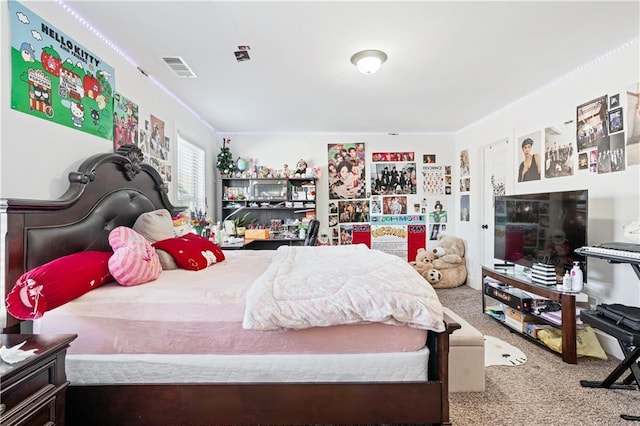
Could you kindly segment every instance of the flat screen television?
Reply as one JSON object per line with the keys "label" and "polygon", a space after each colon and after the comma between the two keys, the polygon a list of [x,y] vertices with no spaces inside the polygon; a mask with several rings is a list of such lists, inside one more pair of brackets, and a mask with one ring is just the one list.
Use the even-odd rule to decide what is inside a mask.
{"label": "flat screen television", "polygon": [[503,261],[505,265],[514,264],[530,267],[536,262],[543,260],[554,265],[557,273],[560,277],[571,268],[574,261],[580,261],[585,281],[586,279],[586,258],[575,253],[575,249],[587,245],[588,204],[588,190],[572,190],[555,192],[497,196],[495,200],[494,257]]}

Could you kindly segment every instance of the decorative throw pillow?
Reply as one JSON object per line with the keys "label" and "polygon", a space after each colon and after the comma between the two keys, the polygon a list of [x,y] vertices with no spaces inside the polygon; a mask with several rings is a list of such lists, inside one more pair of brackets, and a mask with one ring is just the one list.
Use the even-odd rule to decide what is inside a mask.
{"label": "decorative throw pillow", "polygon": [[221,262],[225,260],[225,255],[221,248],[210,240],[204,237],[191,233],[189,234],[182,236],[203,249],[201,250],[211,251],[214,255],[217,262]]}
{"label": "decorative throw pillow", "polygon": [[[139,216],[133,226],[132,229],[142,235],[152,244],[158,241],[174,237],[174,231],[173,220],[169,211],[165,209],[159,209],[154,211],[144,213]],[[156,252],[163,270],[168,270],[177,269],[177,264],[170,254],[163,250],[157,249]]]}
{"label": "decorative throw pillow", "polygon": [[109,270],[116,281],[123,286],[132,286],[142,284],[157,279],[162,270],[157,254],[149,242],[141,235],[132,229],[122,226],[113,229],[109,235],[109,243],[114,251],[113,255],[109,260]]}
{"label": "decorative throw pillow", "polygon": [[190,270],[201,270],[217,262],[225,260],[225,256],[219,246],[205,238],[191,233],[178,237],[155,242],[153,246],[169,252],[175,259],[178,267]]}
{"label": "decorative throw pillow", "polygon": [[37,319],[43,316],[44,312],[62,305],[104,284],[113,280],[108,268],[108,262],[112,255],[112,252],[86,251],[64,256],[30,270],[20,277],[6,299],[7,311],[16,318],[22,320],[30,320]]}

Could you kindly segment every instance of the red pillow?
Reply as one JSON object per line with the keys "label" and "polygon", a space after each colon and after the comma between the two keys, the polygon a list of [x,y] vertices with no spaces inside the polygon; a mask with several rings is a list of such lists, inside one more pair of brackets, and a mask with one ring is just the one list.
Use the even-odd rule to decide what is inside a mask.
{"label": "red pillow", "polygon": [[191,270],[201,270],[217,262],[225,260],[225,256],[219,246],[205,238],[191,233],[179,237],[162,240],[152,244],[155,248],[163,250],[171,254],[179,268]]}
{"label": "red pillow", "polygon": [[32,320],[42,317],[44,312],[62,305],[106,283],[114,280],[108,269],[108,261],[113,252],[86,251],[72,254],[57,259],[28,271],[20,277],[6,299],[7,309],[11,315],[20,320]]}
{"label": "red pillow", "polygon": [[225,260],[225,256],[221,248],[210,240],[201,236],[191,233],[188,234],[181,237],[189,239],[192,243],[197,244],[204,250],[210,251],[214,254],[217,263]]}

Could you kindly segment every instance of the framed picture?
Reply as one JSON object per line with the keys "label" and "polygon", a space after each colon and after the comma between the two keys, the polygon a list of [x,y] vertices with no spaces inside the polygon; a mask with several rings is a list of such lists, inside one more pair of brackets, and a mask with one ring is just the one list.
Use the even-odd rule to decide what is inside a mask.
{"label": "framed picture", "polygon": [[623,130],[623,126],[622,107],[608,111],[608,120],[610,133],[615,133]]}
{"label": "framed picture", "polygon": [[607,96],[605,95],[580,105],[576,109],[576,138],[578,153],[587,149],[596,147],[599,140],[608,135],[607,105]]}
{"label": "framed picture", "polygon": [[619,98],[619,94],[614,94],[616,95],[612,95],[609,100],[609,108],[611,108],[612,109],[617,107],[620,106]]}

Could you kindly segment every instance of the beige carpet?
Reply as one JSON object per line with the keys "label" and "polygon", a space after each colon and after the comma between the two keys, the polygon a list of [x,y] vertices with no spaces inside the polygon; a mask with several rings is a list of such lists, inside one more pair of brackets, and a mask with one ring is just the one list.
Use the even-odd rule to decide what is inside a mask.
{"label": "beige carpet", "polygon": [[482,314],[481,301],[482,293],[467,286],[457,288],[436,290],[444,305],[450,308],[486,335],[494,336],[521,349],[527,356],[527,362],[515,368],[486,367],[486,391],[481,393],[453,393],[449,396],[451,419],[454,425],[595,425],[632,425],[640,422],[629,422],[620,418],[620,414],[640,415],[640,391],[584,388],[580,386],[580,380],[603,380],[620,362],[612,357],[607,361],[581,357],[576,365],[565,364],[559,356],[540,347],[511,332],[486,315]]}

